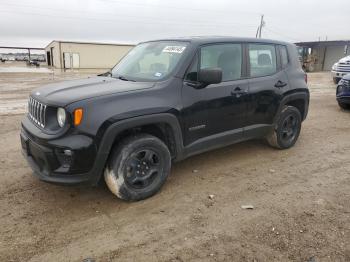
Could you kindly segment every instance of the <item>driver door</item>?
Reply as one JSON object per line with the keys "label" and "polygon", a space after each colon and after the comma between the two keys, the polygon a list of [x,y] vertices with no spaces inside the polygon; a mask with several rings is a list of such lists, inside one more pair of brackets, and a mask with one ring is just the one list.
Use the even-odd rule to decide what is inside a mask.
{"label": "driver door", "polygon": [[[245,114],[247,105],[248,80],[242,78],[244,69],[243,62],[243,50],[241,44],[228,44],[217,44],[202,46],[186,75],[183,85],[182,92],[183,112],[182,116],[184,121],[184,145],[186,146],[196,142],[208,142],[214,138],[223,137],[228,134],[231,140],[238,140],[242,139],[246,116]],[[197,76],[199,70],[204,68],[220,68],[223,72],[223,78],[221,83],[209,85],[203,88],[198,88]]]}

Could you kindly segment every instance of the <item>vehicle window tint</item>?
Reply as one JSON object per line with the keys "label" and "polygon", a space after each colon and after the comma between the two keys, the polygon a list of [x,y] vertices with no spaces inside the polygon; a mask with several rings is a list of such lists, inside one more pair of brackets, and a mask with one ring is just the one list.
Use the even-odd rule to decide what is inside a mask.
{"label": "vehicle window tint", "polygon": [[276,72],[276,52],[275,47],[274,45],[260,44],[249,44],[249,52],[250,70],[250,74],[252,77],[256,77],[270,75]]}
{"label": "vehicle window tint", "polygon": [[220,44],[207,46],[201,48],[201,58],[200,69],[209,68],[221,68],[222,72],[222,81],[229,81],[239,79],[241,78],[242,64],[242,49],[241,44]]}
{"label": "vehicle window tint", "polygon": [[197,81],[198,79],[198,56],[197,54],[191,65],[186,75],[185,79],[189,81]]}
{"label": "vehicle window tint", "polygon": [[280,46],[281,62],[282,68],[284,68],[288,65],[289,61],[288,54],[286,46]]}

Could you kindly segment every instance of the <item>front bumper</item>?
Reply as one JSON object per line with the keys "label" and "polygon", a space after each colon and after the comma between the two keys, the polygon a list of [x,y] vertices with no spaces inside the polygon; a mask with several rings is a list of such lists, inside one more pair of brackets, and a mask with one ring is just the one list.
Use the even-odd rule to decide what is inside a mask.
{"label": "front bumper", "polygon": [[337,101],[344,104],[349,104],[350,106],[350,94],[348,95],[337,96]]}
{"label": "front bumper", "polygon": [[68,134],[58,138],[54,137],[50,138],[38,135],[39,129],[30,122],[27,117],[22,122],[22,127],[20,135],[22,150],[24,156],[37,177],[41,180],[48,182],[60,184],[75,184],[84,183],[95,184],[99,181],[100,174],[95,166],[96,148],[92,139],[86,135],[78,134]]}

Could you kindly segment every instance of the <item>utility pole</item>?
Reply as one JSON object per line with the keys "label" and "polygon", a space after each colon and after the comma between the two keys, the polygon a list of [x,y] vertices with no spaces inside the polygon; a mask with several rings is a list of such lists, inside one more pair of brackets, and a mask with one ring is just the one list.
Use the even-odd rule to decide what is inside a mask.
{"label": "utility pole", "polygon": [[262,28],[265,24],[264,19],[264,15],[261,15],[261,19],[259,27],[257,28],[256,37],[257,38],[261,38],[262,30]]}

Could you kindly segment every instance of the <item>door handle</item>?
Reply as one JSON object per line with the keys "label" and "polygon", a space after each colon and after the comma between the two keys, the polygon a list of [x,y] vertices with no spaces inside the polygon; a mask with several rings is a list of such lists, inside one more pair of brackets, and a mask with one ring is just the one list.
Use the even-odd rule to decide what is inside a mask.
{"label": "door handle", "polygon": [[243,95],[248,93],[247,90],[243,90],[239,87],[236,87],[232,92],[231,90],[231,95],[234,96],[239,97]]}
{"label": "door handle", "polygon": [[277,83],[276,82],[274,86],[277,88],[281,88],[287,85],[287,83],[280,80],[278,80]]}

